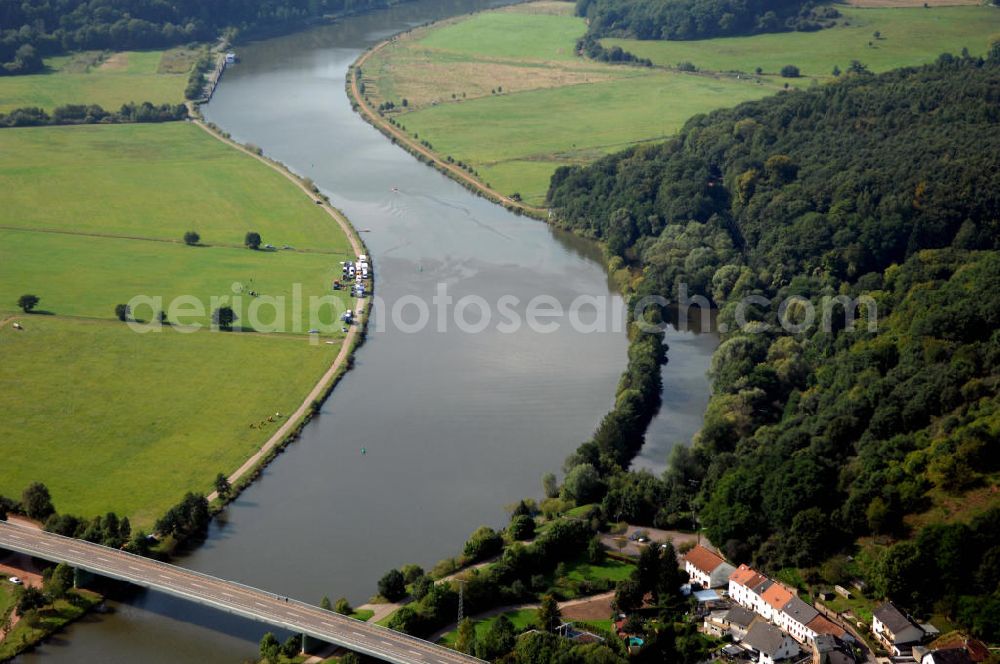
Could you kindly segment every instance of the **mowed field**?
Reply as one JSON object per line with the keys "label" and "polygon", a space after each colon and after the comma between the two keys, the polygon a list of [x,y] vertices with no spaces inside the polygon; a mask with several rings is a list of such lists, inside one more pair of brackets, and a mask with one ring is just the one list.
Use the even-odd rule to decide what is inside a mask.
{"label": "mowed field", "polygon": [[[587,30],[583,20],[573,15],[573,3],[545,0],[475,14],[419,29],[392,42],[367,61],[362,72],[366,95],[375,106],[391,100],[397,107],[388,112],[409,134],[430,143],[436,153],[473,166],[482,182],[507,195],[519,193],[527,203],[542,205],[551,175],[559,165],[585,163],[635,143],[661,140],[677,131],[691,116],[772,94],[787,86],[804,87],[831,79],[834,64],[845,70],[855,58],[876,71],[931,62],[944,50],[959,54],[964,46],[973,54],[983,54],[991,40],[1000,37],[1000,9],[981,6],[864,9],[838,5],[843,15],[836,28],[813,33],[788,33],[686,42],[604,40],[606,46],[617,45],[660,66],[652,68],[597,63],[574,54],[574,43]],[[799,66],[803,77],[785,80],[777,74],[787,64]],[[691,62],[700,69],[696,74],[673,70],[679,62]],[[761,66],[764,76],[753,73]]]}
{"label": "mowed field", "polygon": [[584,163],[637,142],[659,140],[674,133],[693,114],[767,95],[778,88],[731,78],[697,77],[661,70],[598,63],[575,56],[575,41],[586,32],[585,21],[572,15],[573,3],[544,1],[484,12],[418,30],[394,42],[366,62],[363,79],[368,97],[375,103],[408,101],[406,108],[392,114],[408,132],[430,142],[437,153],[472,165],[486,183],[505,194],[519,193],[528,203],[542,204],[552,172],[562,164]]}
{"label": "mowed field", "polygon": [[[188,490],[209,492],[216,473],[231,473],[271,435],[284,419],[268,422],[269,415],[292,413],[339,352],[342,335],[339,324],[318,343],[310,343],[309,295],[328,295],[351,245],[334,220],[281,174],[215,139],[192,123],[0,129],[0,186],[5,194],[0,216],[0,451],[6,470],[0,474],[0,494],[17,496],[30,481],[46,482],[60,511],[88,516],[114,511],[147,528]],[[182,322],[208,324],[214,296],[241,312],[237,327],[251,325],[250,310],[270,298],[287,297],[282,314],[269,305],[260,306],[260,324],[279,321],[286,334],[184,332],[172,326],[140,335],[115,318],[114,306],[138,295],[161,296],[165,310],[174,296],[188,296],[202,303],[205,313]],[[279,250],[255,252],[242,247],[244,234],[252,229]],[[40,296],[39,313],[24,315],[16,309],[17,298],[26,292]],[[199,231],[204,246],[190,247],[181,242],[185,230]],[[298,313],[289,298],[299,288],[305,302]],[[320,323],[333,322],[336,309],[327,305]],[[145,306],[136,317],[148,321],[155,312]],[[337,293],[336,310],[350,305]]]}
{"label": "mowed field", "polygon": [[[330,283],[341,275],[339,263],[349,257],[349,242],[332,219],[278,173],[212,138],[191,123],[8,129],[0,132],[0,185],[6,193],[0,220],[0,311],[15,311],[18,295],[29,292],[42,298],[40,309],[61,315],[113,318],[115,305],[138,295],[163,296],[165,305],[174,297],[190,294],[205,303],[205,315],[185,322],[208,323],[210,297],[235,296],[234,283],[247,309],[253,300],[245,291],[253,290],[262,296],[290,298],[297,287],[304,298],[331,294]],[[294,320],[292,303],[287,301],[281,323],[284,330],[304,332],[311,328],[306,304]],[[292,250],[250,251],[241,246],[247,230],[259,232],[266,243]],[[189,248],[181,240],[187,230],[199,232],[203,246]],[[337,315],[328,306],[320,322],[327,323]],[[262,310],[262,323],[271,322],[271,312]]]}
{"label": "mowed field", "polygon": [[161,333],[136,334],[120,323],[18,315],[25,330],[15,330],[10,323],[0,328],[0,455],[5,469],[0,475],[0,494],[17,497],[31,481],[45,481],[58,511],[90,517],[110,511],[129,516],[135,525],[147,528],[188,491],[209,492],[216,472],[232,472],[285,421],[266,422],[274,413],[291,414],[333,360],[339,347],[322,344],[312,346],[292,336],[199,332],[186,335],[166,327]]}
{"label": "mowed field", "polygon": [[200,54],[197,50],[177,48],[164,51],[136,51],[107,54],[99,51],[90,51],[48,58],[44,61],[49,71],[38,74],[0,78],[0,113],[23,107],[39,107],[48,110],[67,104],[97,104],[108,110],[117,110],[123,103],[148,101],[157,104],[182,102],[189,72]]}
{"label": "mowed field", "polygon": [[[843,15],[836,27],[811,33],[798,32],[684,42],[609,39],[601,41],[608,47],[615,45],[660,65],[671,66],[687,61],[704,70],[753,72],[760,66],[766,75],[777,75],[783,66],[791,64],[798,67],[804,77],[831,78],[834,65],[845,71],[853,60],[858,60],[875,72],[928,63],[945,51],[957,55],[966,47],[972,55],[985,55],[992,41],[1000,38],[1000,8],[985,6],[956,6],[881,8],[837,7]],[[873,35],[877,30],[881,34],[877,40]]]}

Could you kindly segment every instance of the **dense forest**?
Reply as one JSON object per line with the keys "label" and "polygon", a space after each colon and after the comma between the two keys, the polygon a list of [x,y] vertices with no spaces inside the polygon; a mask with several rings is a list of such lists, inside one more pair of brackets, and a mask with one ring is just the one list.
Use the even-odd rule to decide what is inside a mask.
{"label": "dense forest", "polygon": [[576,14],[589,20],[587,38],[591,41],[601,37],[615,36],[647,40],[689,40],[790,30],[813,31],[831,26],[840,13],[836,9],[829,7],[816,7],[809,0],[576,0]]}
{"label": "dense forest", "polygon": [[[986,60],[943,55],[934,65],[873,76],[860,69],[834,83],[694,117],[673,141],[614,154],[588,167],[565,167],[555,174],[548,197],[560,224],[605,242],[615,270],[629,276],[636,296],[659,294],[676,300],[679,284],[711,301],[728,331],[711,364],[713,392],[702,431],[692,447],[679,447],[664,478],[622,471],[640,443],[635,430],[608,420],[566,463],[571,475],[590,468],[602,484],[590,490],[609,515],[654,526],[689,526],[695,518],[730,558],[768,568],[819,566],[852,549],[857,538],[874,536],[879,543],[860,571],[874,589],[916,611],[944,610],[983,637],[1000,639],[1000,577],[1000,501],[995,494],[1000,452],[1000,43]],[[815,306],[817,322],[798,331],[782,323],[800,323],[809,306]],[[757,296],[741,326],[737,315],[748,296]],[[832,303],[830,325],[819,324],[824,302]],[[853,306],[862,294],[876,307]],[[859,316],[856,326],[847,325],[846,310]],[[929,586],[923,578],[945,579]]]}
{"label": "dense forest", "polygon": [[67,51],[87,49],[139,49],[156,48],[194,41],[211,41],[224,29],[257,30],[300,24],[330,14],[357,11],[394,4],[389,0],[217,0],[210,2],[190,0],[24,0],[17,2],[0,2],[0,75],[13,75],[37,72],[43,69],[42,57]]}

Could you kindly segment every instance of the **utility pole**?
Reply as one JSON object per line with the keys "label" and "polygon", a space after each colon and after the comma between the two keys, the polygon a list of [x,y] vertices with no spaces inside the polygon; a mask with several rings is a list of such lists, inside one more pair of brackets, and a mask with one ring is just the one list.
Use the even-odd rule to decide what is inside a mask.
{"label": "utility pole", "polygon": [[457,624],[459,625],[463,622],[464,606],[464,580],[459,580],[459,592],[458,609]]}

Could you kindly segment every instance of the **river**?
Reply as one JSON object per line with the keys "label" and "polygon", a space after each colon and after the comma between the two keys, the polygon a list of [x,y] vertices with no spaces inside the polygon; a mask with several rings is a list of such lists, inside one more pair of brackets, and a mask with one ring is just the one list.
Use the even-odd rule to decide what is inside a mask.
{"label": "river", "polygon": [[[499,330],[495,321],[480,333],[462,332],[450,318],[440,331],[433,308],[430,327],[414,333],[389,323],[384,331],[372,330],[351,371],[300,438],[212,525],[207,542],[178,562],[195,569],[312,602],[344,595],[357,605],[374,593],[376,580],[388,569],[411,561],[428,566],[459,551],[466,536],[480,524],[502,525],[505,505],[523,496],[538,496],[543,472],[559,470],[565,456],[590,435],[609,406],[627,359],[624,332],[582,332],[565,323],[553,332]],[[372,253],[383,313],[408,295],[427,302],[443,286],[455,300],[476,294],[490,304],[512,295],[524,303],[544,293],[567,307],[582,294],[620,305],[592,245],[486,202],[391,144],[352,111],[344,90],[346,69],[366,47],[403,29],[492,4],[483,0],[420,0],[314,29],[239,47],[240,63],[229,70],[205,112],[207,119],[313,180],[355,224]],[[266,627],[151,592],[136,590],[109,603],[114,612],[88,617],[20,661],[28,662],[238,662],[256,655],[256,643]],[[670,446],[696,432],[708,390],[705,374],[714,340],[672,332],[671,363],[664,370],[666,399],[638,465],[661,470]],[[415,319],[413,307],[403,319],[404,326]],[[465,320],[479,320],[473,307]]]}

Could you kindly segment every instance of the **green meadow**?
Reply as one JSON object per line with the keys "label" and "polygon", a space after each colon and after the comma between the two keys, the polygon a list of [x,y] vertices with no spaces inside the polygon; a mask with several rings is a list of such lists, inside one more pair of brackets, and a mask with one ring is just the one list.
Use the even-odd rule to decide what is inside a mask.
{"label": "green meadow", "polygon": [[[161,298],[163,311],[176,297],[193,296],[204,305],[202,315],[186,316],[181,323],[209,325],[212,298],[219,298],[219,305],[233,306],[241,314],[236,326],[251,326],[248,316],[253,306],[263,331],[305,332],[315,326],[310,318],[309,299],[332,295],[337,301],[318,310],[316,323],[329,327],[350,304],[344,291],[330,292],[331,281],[342,278],[337,256],[316,253],[252,251],[244,248],[214,247],[190,247],[180,244],[128,239],[32,232],[0,229],[0,256],[0,310],[15,311],[19,295],[30,292],[42,298],[38,309],[60,315],[112,319],[115,305],[128,302],[137,295]],[[151,307],[136,311],[136,318],[148,321],[156,314]],[[301,311],[293,311],[293,297],[300,296]],[[272,298],[285,303],[279,310],[267,303]],[[338,326],[331,337],[342,337]],[[258,293],[258,297],[250,297],[248,290]]]}
{"label": "green meadow", "polygon": [[511,9],[479,13],[467,19],[448,24],[431,32],[419,42],[425,47],[478,58],[510,58],[520,60],[575,60],[574,44],[587,31],[583,20],[566,14],[558,15],[536,13],[516,7]]}
{"label": "green meadow", "polygon": [[117,110],[123,103],[149,101],[156,104],[182,102],[189,72],[200,52],[194,50],[179,48],[163,51],[133,51],[108,54],[96,50],[49,58],[45,60],[47,71],[34,75],[0,77],[0,113],[22,107],[39,107],[49,110],[65,104],[97,104],[108,110]]}
{"label": "green meadow", "polygon": [[771,91],[761,86],[734,80],[710,79],[667,72],[656,72],[645,75],[585,85],[574,85],[478,99],[456,104],[445,104],[403,115],[399,120],[408,130],[428,139],[438,153],[473,164],[483,180],[506,194],[519,192],[525,200],[538,203],[544,199],[552,173],[560,164],[585,163],[638,142],[661,140],[675,133],[689,117],[697,113],[763,96]]}
{"label": "green meadow", "polygon": [[[313,344],[304,333],[312,326],[307,305],[298,313],[289,301],[280,315],[264,300],[293,294],[299,284],[303,299],[331,293],[329,283],[340,275],[339,262],[348,256],[349,243],[336,221],[278,172],[219,141],[191,123],[28,128],[0,130],[0,183],[5,195],[0,212],[0,322],[0,407],[0,455],[7,469],[0,479],[0,494],[15,496],[32,480],[47,484],[60,511],[87,516],[114,511],[147,528],[188,491],[209,492],[217,472],[231,473],[281,425],[266,418],[293,412],[340,351],[340,329]],[[208,324],[214,297],[238,310],[237,328],[249,324],[251,307],[260,307],[259,321],[266,326],[279,319],[284,329],[301,334],[254,334],[183,330],[171,325],[140,335],[115,318],[114,306],[139,295],[163,298],[163,310],[176,295],[192,296],[204,305],[204,313],[179,322]],[[24,315],[16,309],[17,297],[27,292],[41,297],[38,313]],[[242,246],[246,231],[258,231],[275,251],[252,251]],[[186,246],[181,239],[188,229],[201,234],[201,246]],[[148,321],[155,315],[151,306],[136,310],[136,318]],[[328,305],[320,322],[332,321],[336,311]],[[338,294],[338,309],[350,305]]]}
{"label": "green meadow", "polygon": [[209,492],[216,473],[233,471],[269,437],[280,423],[266,423],[263,428],[250,428],[276,413],[290,414],[332,362],[340,346],[312,345],[302,337],[208,332],[185,334],[167,327],[158,333],[137,334],[121,323],[34,315],[17,317],[25,329],[16,331],[10,323],[0,329],[0,448],[5,470],[0,476],[0,494],[17,497],[29,482],[45,481],[58,511],[88,516],[114,511],[146,529],[188,491]]}
{"label": "green meadow", "polygon": [[545,1],[493,10],[419,30],[376,55],[364,68],[366,89],[374,102],[412,100],[406,110],[393,114],[408,132],[430,142],[437,154],[473,165],[481,180],[505,194],[519,193],[528,203],[542,204],[552,172],[561,165],[590,162],[602,155],[638,142],[661,140],[677,131],[690,115],[760,97],[776,90],[775,86],[727,78],[709,78],[666,71],[591,62],[575,56],[575,41],[587,31],[583,19],[572,15],[573,3]]}
{"label": "green meadow", "polygon": [[[958,55],[966,47],[972,55],[985,55],[992,40],[1000,38],[1000,9],[987,6],[972,6],[892,8],[861,8],[837,6],[843,16],[836,27],[811,33],[797,32],[683,42],[677,41],[602,40],[607,47],[615,45],[660,65],[673,66],[681,62],[690,62],[703,70],[754,72],[758,66],[767,74],[776,75],[784,65],[798,66],[804,77],[830,77],[834,66],[846,71],[852,60],[858,60],[875,72],[928,63],[945,51]],[[877,30],[880,38],[873,37]]]}
{"label": "green meadow", "polygon": [[[436,153],[473,166],[481,180],[504,194],[519,193],[527,203],[543,204],[552,172],[561,165],[586,163],[635,143],[661,140],[675,133],[692,116],[775,93],[787,85],[801,87],[831,76],[834,64],[845,70],[855,58],[876,71],[933,61],[942,51],[984,53],[991,40],[1000,36],[1000,9],[980,6],[886,9],[837,8],[844,14],[835,28],[812,33],[788,33],[686,42],[604,40],[664,66],[651,68],[598,63],[574,55],[574,43],[587,30],[583,19],[573,16],[573,4],[548,0],[483,12],[414,31],[373,56],[363,69],[366,93],[375,105],[390,100],[398,106],[389,114],[409,133],[431,143]],[[802,79],[782,79],[777,73],[788,63],[800,67]],[[684,61],[698,66],[699,73],[684,73],[671,68]],[[753,74],[759,66],[765,75],[736,76],[734,70]]]}
{"label": "green meadow", "polygon": [[246,231],[259,231],[265,243],[344,255],[351,245],[333,220],[277,172],[214,139],[189,122],[152,125],[78,126],[0,130],[0,187],[4,192],[4,204],[0,209],[0,227],[55,230],[179,241],[187,230],[198,231],[203,244],[241,246]]}

